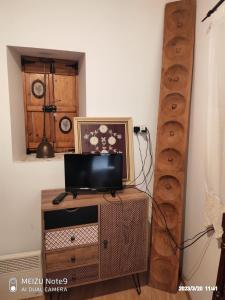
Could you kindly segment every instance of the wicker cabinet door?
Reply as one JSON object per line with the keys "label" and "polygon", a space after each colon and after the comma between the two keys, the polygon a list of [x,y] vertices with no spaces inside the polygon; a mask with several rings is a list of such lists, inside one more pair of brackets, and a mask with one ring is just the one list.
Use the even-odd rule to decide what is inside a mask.
{"label": "wicker cabinet door", "polygon": [[128,274],[137,273],[147,270],[147,200],[144,199],[139,201],[132,201],[112,203],[102,204],[101,209],[101,279],[105,279]]}

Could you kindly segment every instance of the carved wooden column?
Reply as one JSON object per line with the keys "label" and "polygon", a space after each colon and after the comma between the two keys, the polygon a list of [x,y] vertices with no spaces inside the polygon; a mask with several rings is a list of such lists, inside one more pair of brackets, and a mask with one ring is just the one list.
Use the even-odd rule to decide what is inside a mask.
{"label": "carved wooden column", "polygon": [[165,222],[177,245],[181,245],[182,241],[184,218],[184,202],[186,171],[186,164],[188,141],[189,118],[192,80],[193,58],[195,28],[196,0],[187,0],[168,3],[165,9],[164,38],[161,83],[157,136],[154,188],[153,195],[157,205],[153,203],[152,234],[150,265],[150,276],[149,283],[152,287],[164,290],[170,292],[176,292],[179,284],[179,272],[181,268],[181,254],[167,232]]}

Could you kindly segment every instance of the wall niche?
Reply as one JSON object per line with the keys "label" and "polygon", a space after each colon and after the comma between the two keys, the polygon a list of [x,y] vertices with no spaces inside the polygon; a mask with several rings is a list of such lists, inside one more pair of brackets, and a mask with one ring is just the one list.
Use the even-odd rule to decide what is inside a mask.
{"label": "wall niche", "polygon": [[45,110],[45,132],[49,142],[53,145],[55,153],[62,153],[74,151],[74,143],[73,120],[74,116],[86,116],[85,79],[85,53],[56,50],[17,47],[7,46],[7,52],[9,91],[11,121],[12,143],[12,153],[14,161],[21,160],[25,161],[35,157],[36,150],[43,137],[44,119],[44,115],[43,110]]}

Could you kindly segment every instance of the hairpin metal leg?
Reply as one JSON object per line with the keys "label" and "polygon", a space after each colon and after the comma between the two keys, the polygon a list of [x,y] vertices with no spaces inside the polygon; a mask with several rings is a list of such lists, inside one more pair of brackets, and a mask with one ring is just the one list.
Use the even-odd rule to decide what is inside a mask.
{"label": "hairpin metal leg", "polygon": [[135,287],[138,295],[142,294],[141,293],[141,289],[139,277],[139,274],[133,274],[132,276],[134,284],[135,284]]}
{"label": "hairpin metal leg", "polygon": [[49,295],[49,299],[52,300],[53,300],[53,293],[51,292],[47,295]]}
{"label": "hairpin metal leg", "polygon": [[61,293],[59,291],[57,294],[57,300],[60,300]]}

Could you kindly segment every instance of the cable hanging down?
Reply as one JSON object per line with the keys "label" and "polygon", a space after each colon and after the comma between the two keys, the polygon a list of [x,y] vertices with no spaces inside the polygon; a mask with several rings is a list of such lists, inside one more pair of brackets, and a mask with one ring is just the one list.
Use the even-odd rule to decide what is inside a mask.
{"label": "cable hanging down", "polygon": [[[157,202],[152,195],[149,190],[149,186],[151,182],[153,175],[154,172],[153,167],[153,162],[152,145],[150,133],[148,129],[147,130],[146,134],[146,139],[145,139],[147,143],[146,147],[146,151],[144,159],[143,159],[140,142],[138,135],[137,136],[139,151],[141,162],[141,170],[137,177],[134,179],[134,183],[139,177],[140,179],[141,173],[143,176],[143,180],[139,183],[135,184],[135,186],[131,185],[130,185],[126,188],[131,188],[131,187],[143,192],[152,200],[152,206],[155,211],[156,218],[160,218],[161,223],[164,224],[165,228],[164,229],[168,236],[173,250],[175,253],[177,249],[178,250],[182,251],[189,247],[193,245],[204,236],[208,233],[214,231],[213,227],[206,228],[206,229],[198,233],[191,238],[184,240],[179,246],[175,239],[168,227],[167,221],[165,216]],[[147,172],[145,172],[145,166],[148,152],[149,152],[150,160],[149,166]],[[145,191],[144,191],[139,188],[142,184],[145,184]],[[189,245],[185,243],[190,242]],[[151,177],[148,179],[149,175]]]}

